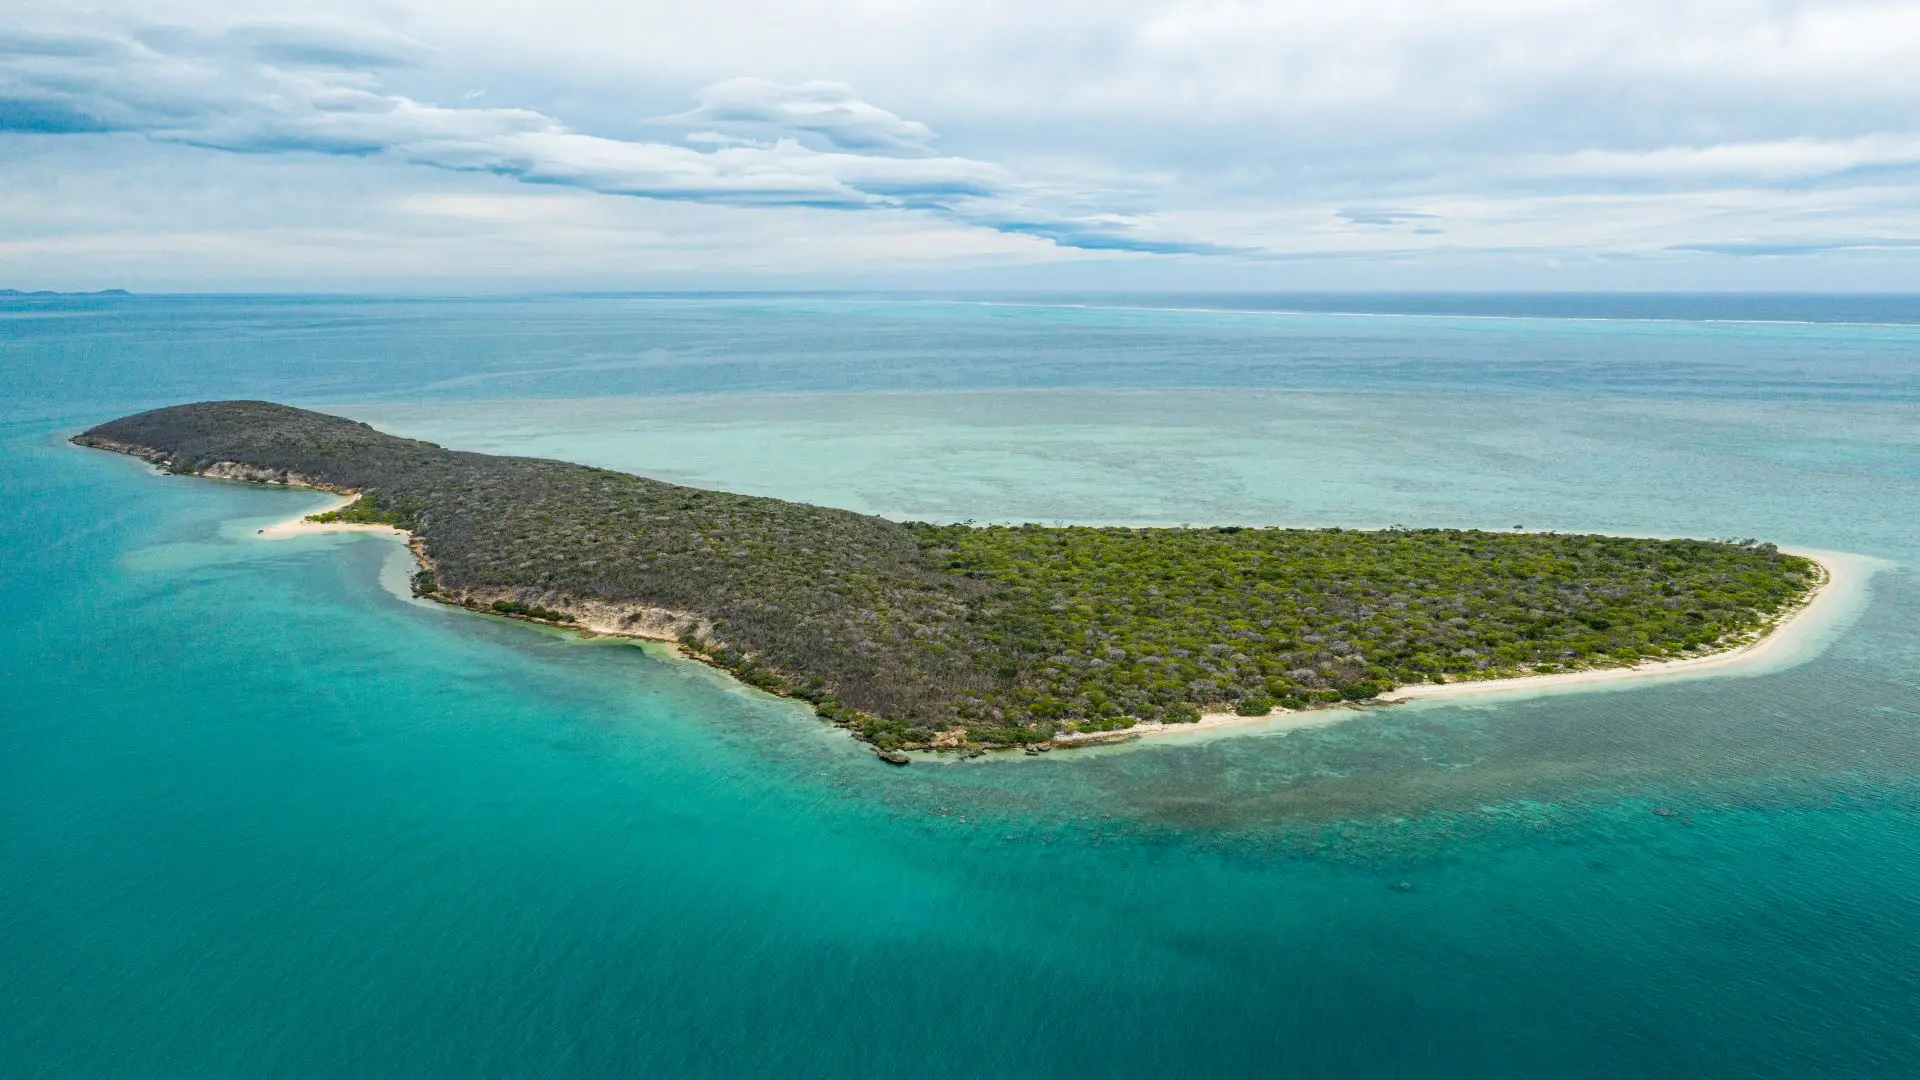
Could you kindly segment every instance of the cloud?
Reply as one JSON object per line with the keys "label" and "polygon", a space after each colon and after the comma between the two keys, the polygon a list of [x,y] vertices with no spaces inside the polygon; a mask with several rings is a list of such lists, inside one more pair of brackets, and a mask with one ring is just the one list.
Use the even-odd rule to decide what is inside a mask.
{"label": "cloud", "polygon": [[90,33],[13,35],[0,39],[0,131],[42,133],[125,132],[159,141],[248,154],[305,152],[386,157],[433,168],[494,174],[533,184],[559,185],[612,195],[742,206],[915,211],[1081,250],[1177,254],[1227,254],[1241,249],[1154,234],[1134,218],[1054,212],[1040,188],[1021,184],[995,163],[933,153],[929,128],[856,99],[848,88],[827,82],[784,85],[753,79],[730,79],[700,92],[698,109],[670,119],[677,123],[754,132],[766,141],[737,141],[723,130],[714,149],[584,134],[543,113],[527,109],[440,106],[390,92],[382,86],[381,73],[421,62],[428,50],[409,38],[337,27],[278,22],[240,25],[215,33],[176,27],[147,27],[122,35]]}
{"label": "cloud", "polygon": [[1879,237],[1875,238],[1821,239],[1771,241],[1754,240],[1672,245],[1667,251],[1752,257],[1802,256],[1842,251],[1893,250],[1920,248],[1920,239]]}
{"label": "cloud", "polygon": [[316,68],[346,70],[386,70],[415,66],[429,60],[433,51],[414,39],[386,31],[360,27],[301,22],[259,22],[237,26],[228,31],[227,39],[262,60],[291,68]]}
{"label": "cloud", "polygon": [[1350,224],[1368,226],[1391,226],[1437,219],[1435,214],[1402,210],[1371,208],[1349,208],[1339,210],[1337,215]]}
{"label": "cloud", "polygon": [[[1627,263],[1603,284],[1719,288],[1736,281],[1831,288],[1827,267],[1873,267],[1873,287],[1909,287],[1920,273],[1920,248],[1873,239],[1920,236],[1919,5],[1876,0],[1462,0],[1441,5],[1408,0],[1099,0],[848,3],[844,0],[539,0],[90,0],[83,15],[42,3],[0,15],[0,134],[0,212],[26,204],[27,158],[60,156],[70,170],[9,219],[9,240],[49,233],[44,208],[60,207],[63,230],[241,231],[246,225],[174,209],[210,187],[272,207],[249,224],[299,229],[378,189],[391,195],[446,191],[576,205],[633,222],[698,221],[662,244],[659,266],[684,266],[691,247],[725,220],[738,263],[804,276],[870,235],[887,237],[886,269],[969,258],[1056,267],[1078,251],[1228,255],[1216,260],[1097,259],[1186,287],[1207,272],[1254,287],[1304,260],[1406,287],[1455,287],[1462,259],[1511,260],[1521,287],[1557,287],[1567,266]],[[173,164],[135,221],[79,180],[118,161],[130,183],[162,159]],[[564,239],[614,280],[645,262],[581,228]],[[394,216],[379,228],[437,238],[450,220]],[[525,243],[560,244],[561,230],[529,227]],[[711,213],[697,207],[832,208]]]}
{"label": "cloud", "polygon": [[1156,239],[1133,232],[1134,226],[1124,221],[1086,221],[1020,215],[991,208],[979,208],[977,222],[1002,233],[1036,236],[1062,247],[1091,251],[1125,251],[1166,255],[1231,255],[1257,259],[1274,257],[1272,253],[1253,248],[1223,245],[1184,239]]}
{"label": "cloud", "polygon": [[1584,150],[1569,154],[1528,156],[1515,164],[1514,175],[1570,179],[1664,181],[1687,185],[1733,181],[1759,185],[1796,182],[1892,168],[1920,167],[1920,135],[1880,133],[1845,139],[1804,138],[1664,147],[1647,150]]}
{"label": "cloud", "polygon": [[0,132],[20,132],[44,134],[73,134],[107,132],[115,129],[86,114],[59,102],[23,100],[7,100],[0,97]]}
{"label": "cloud", "polygon": [[814,135],[827,147],[861,153],[898,154],[928,154],[933,132],[923,123],[906,119],[856,98],[851,88],[839,83],[817,81],[788,85],[755,78],[735,78],[712,84],[697,92],[698,109],[658,118],[655,123],[702,129],[751,139],[794,134]]}

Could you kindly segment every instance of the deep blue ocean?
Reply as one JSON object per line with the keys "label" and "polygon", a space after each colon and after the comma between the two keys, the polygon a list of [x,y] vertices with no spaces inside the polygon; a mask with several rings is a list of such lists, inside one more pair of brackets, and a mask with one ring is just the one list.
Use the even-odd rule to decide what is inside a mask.
{"label": "deep blue ocean", "polygon": [[[81,1077],[1901,1077],[1920,1076],[1920,472],[1920,298],[1792,296],[863,296],[794,294],[487,298],[168,297],[0,299],[0,1077]],[[152,474],[142,463],[65,444],[79,428],[140,408],[239,396],[324,408],[454,447],[564,457],[675,480],[916,519],[1474,526],[1764,539],[1868,557],[1865,589],[1793,662],[1751,673],[1603,692],[1397,707],[1324,728],[892,769],[806,713],[652,647],[550,632],[406,600],[399,545],[372,535],[259,541],[255,529],[320,503],[315,494]]]}

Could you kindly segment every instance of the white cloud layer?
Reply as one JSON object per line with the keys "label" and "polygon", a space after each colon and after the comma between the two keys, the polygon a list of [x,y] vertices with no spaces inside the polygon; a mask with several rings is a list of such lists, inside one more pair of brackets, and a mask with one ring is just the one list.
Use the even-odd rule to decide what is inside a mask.
{"label": "white cloud layer", "polygon": [[[239,163],[271,156],[278,174],[313,178],[312,202],[273,198],[274,226],[254,225],[229,251],[258,251],[347,205],[442,245],[451,219],[428,206],[488,206],[444,276],[498,264],[481,247],[592,276],[594,229],[541,216],[564,204],[573,223],[595,199],[620,203],[622,246],[604,272],[684,264],[690,251],[661,214],[696,215],[716,240],[712,265],[803,275],[820,266],[942,267],[1168,255],[1159,282],[1231,263],[1252,283],[1315,284],[1299,267],[1322,266],[1345,287],[1362,265],[1397,283],[1459,284],[1461,266],[1509,265],[1522,282],[1584,266],[1579,283],[1716,285],[1743,280],[1735,264],[1789,266],[1777,284],[1875,281],[1920,287],[1920,6],[1874,0],[1468,0],[1355,0],[1339,5],[1269,0],[974,0],[711,0],[703,5],[506,0],[113,0],[79,20],[0,0],[0,268],[10,274],[111,272],[112,230],[129,228],[123,207],[85,204],[92,188],[36,170],[54,157],[29,148],[60,142],[83,170],[90,154],[136,172],[142,153],[164,160],[180,198],[154,198],[139,223],[140,244],[207,251],[221,224],[186,212],[188,190],[259,173]],[[96,220],[98,243],[76,237]]]}
{"label": "white cloud layer", "polygon": [[817,81],[785,86],[763,79],[742,77],[715,83],[698,92],[699,108],[663,118],[657,122],[752,137],[816,136],[831,148],[858,153],[909,154],[931,153],[932,130],[923,123],[906,119],[855,98],[851,87],[837,83]]}
{"label": "white cloud layer", "polygon": [[[844,86],[815,82],[791,87],[756,79],[725,80],[700,91],[700,108],[661,123],[745,129],[769,138],[710,149],[588,135],[531,109],[434,105],[391,93],[381,84],[384,70],[409,65],[424,50],[410,39],[285,22],[236,25],[216,34],[172,27],[145,27],[125,33],[16,33],[0,37],[0,129],[45,134],[133,133],[158,141],[236,152],[390,156],[417,165],[503,176],[530,183],[576,187],[603,194],[731,205],[924,211],[997,231],[1033,235],[1070,248],[1171,253],[1224,253],[1222,246],[1143,234],[1115,215],[1066,217],[1035,206],[1035,195],[990,163],[931,153],[931,130],[859,100]],[[819,137],[828,147],[806,146],[807,137]]]}

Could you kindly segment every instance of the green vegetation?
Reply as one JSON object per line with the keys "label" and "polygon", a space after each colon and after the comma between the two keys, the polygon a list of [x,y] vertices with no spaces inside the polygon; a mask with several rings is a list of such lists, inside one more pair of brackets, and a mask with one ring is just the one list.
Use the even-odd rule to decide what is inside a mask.
{"label": "green vegetation", "polygon": [[1817,576],[1811,562],[1752,541],[1675,541],[1449,530],[1156,529],[902,524],[846,511],[685,487],[562,462],[464,453],[380,433],[361,423],[261,402],[217,402],[163,409],[100,425],[75,441],[141,455],[179,473],[220,472],[363,493],[354,504],[315,519],[387,524],[410,530],[430,566],[415,577],[415,591],[445,602],[564,624],[583,600],[679,613],[682,645],[751,685],[811,702],[817,713],[883,748],[925,745],[960,728],[972,744],[1020,745],[1046,741],[1061,731],[1113,731],[1143,720],[1192,723],[1207,709],[1248,714],[1366,700],[1396,685],[1628,664],[1708,649],[1752,632],[1804,595]]}
{"label": "green vegetation", "polygon": [[347,505],[335,510],[309,515],[306,520],[317,523],[337,523],[382,525],[405,529],[411,518],[403,512],[383,506],[377,497],[364,496]]}
{"label": "green vegetation", "polygon": [[572,615],[537,605],[505,600],[497,600],[488,605],[491,611],[502,614],[563,623],[575,621]]}
{"label": "green vegetation", "polygon": [[914,526],[931,559],[995,589],[976,621],[997,655],[1016,657],[1021,678],[989,701],[1000,710],[1063,720],[1121,716],[1160,719],[1168,705],[1249,702],[1246,715],[1262,715],[1261,702],[1295,708],[1334,700],[1365,700],[1396,685],[1455,676],[1479,679],[1526,674],[1542,668],[1610,666],[1678,655],[1758,627],[1764,617],[1801,597],[1812,580],[1811,566],[1768,545],[1438,530],[1045,528],[1027,527]]}

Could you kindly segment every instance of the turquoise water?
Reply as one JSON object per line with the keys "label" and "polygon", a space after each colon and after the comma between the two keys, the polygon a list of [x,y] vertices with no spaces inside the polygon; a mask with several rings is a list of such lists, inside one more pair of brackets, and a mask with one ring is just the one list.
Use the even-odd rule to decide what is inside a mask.
{"label": "turquoise water", "polygon": [[[0,718],[0,1075],[27,1077],[712,1076],[1912,1076],[1920,1056],[1920,688],[1920,333],[1907,300],[1349,299],[1385,315],[1219,310],[1245,298],[1130,298],[1123,308],[825,297],[634,297],[457,301],[238,299],[0,301]],[[251,530],[317,503],[314,495],[151,475],[139,462],[66,447],[62,434],[130,409],[212,396],[276,396],[462,447],[564,456],[691,482],[929,519],[1482,525],[1761,537],[1885,559],[1860,606],[1802,663],[1765,674],[1517,701],[1401,708],[1294,734],[889,770],[803,713],[652,649],[569,637],[408,602],[391,590],[397,544],[366,536],[257,542]]]}

